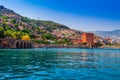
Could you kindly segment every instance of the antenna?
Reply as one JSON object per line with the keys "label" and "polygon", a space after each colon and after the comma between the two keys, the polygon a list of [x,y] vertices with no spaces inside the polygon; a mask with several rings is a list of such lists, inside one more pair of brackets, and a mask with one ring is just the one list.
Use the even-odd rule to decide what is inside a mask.
{"label": "antenna", "polygon": [[39,20],[40,20],[39,16],[38,19]]}

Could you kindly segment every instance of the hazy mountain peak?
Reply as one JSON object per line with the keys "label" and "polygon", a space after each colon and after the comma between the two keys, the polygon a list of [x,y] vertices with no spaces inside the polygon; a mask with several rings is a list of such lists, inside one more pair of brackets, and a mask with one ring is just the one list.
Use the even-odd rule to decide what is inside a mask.
{"label": "hazy mountain peak", "polygon": [[106,37],[116,38],[120,38],[120,29],[115,29],[117,30],[107,31],[96,31],[92,32],[99,36]]}

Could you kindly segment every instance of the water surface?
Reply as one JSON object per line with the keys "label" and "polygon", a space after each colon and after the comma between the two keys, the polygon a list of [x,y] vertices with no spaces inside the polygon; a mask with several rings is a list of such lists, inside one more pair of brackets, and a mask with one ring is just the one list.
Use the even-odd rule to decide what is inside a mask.
{"label": "water surface", "polygon": [[118,49],[88,49],[70,48],[65,48],[57,49],[51,48],[53,49],[0,49],[0,80],[43,80],[50,80],[48,79],[57,80],[65,80],[63,79],[70,80],[120,80],[120,50]]}

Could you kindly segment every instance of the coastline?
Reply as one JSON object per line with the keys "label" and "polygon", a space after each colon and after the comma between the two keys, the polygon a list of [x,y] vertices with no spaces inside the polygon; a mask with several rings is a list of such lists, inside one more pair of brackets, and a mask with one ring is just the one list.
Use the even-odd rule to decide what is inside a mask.
{"label": "coastline", "polygon": [[111,46],[107,46],[95,47],[89,47],[86,45],[73,45],[59,44],[35,44],[34,47],[30,48],[0,48],[1,49],[39,49],[39,48],[43,49],[46,48],[44,49],[53,48],[79,48],[92,49],[120,49],[120,47]]}
{"label": "coastline", "polygon": [[103,48],[110,49],[120,49],[120,47],[116,46],[111,46],[105,45],[107,46],[103,46],[99,47],[102,48],[105,49]]}
{"label": "coastline", "polygon": [[35,43],[34,48],[90,48],[86,45],[73,45],[61,44],[36,44]]}

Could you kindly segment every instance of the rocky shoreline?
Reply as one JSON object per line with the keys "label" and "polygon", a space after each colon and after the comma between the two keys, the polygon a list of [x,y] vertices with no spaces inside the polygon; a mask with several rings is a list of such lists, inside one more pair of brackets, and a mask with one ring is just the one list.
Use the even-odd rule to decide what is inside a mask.
{"label": "rocky shoreline", "polygon": [[120,47],[116,46],[111,46],[105,45],[107,46],[102,46],[99,48],[103,48],[114,49],[120,49]]}

